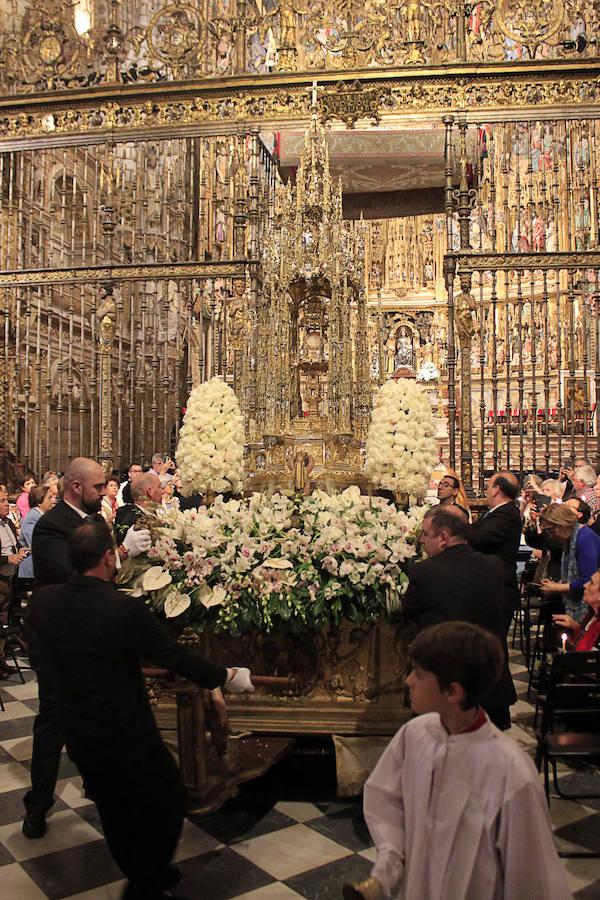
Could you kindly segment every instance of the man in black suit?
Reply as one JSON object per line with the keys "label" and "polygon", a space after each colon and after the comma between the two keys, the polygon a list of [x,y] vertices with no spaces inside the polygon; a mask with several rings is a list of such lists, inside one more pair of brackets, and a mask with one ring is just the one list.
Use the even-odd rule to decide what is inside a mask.
{"label": "man in black suit", "polygon": [[[67,547],[68,536],[84,521],[103,520],[98,516],[105,485],[105,475],[100,465],[91,459],[75,458],[65,472],[63,498],[37,522],[32,538],[32,554],[35,579],[38,585],[63,584],[74,573]],[[39,650],[30,649],[30,662],[38,677],[39,710],[34,723],[31,774],[32,787],[23,798],[26,812],[22,832],[31,839],[42,837],[46,830],[46,814],[54,802],[54,792],[64,740],[57,713],[56,677],[52,666]],[[136,555],[149,548],[151,541],[148,530],[136,532],[130,530],[119,549],[120,556]]]}
{"label": "man in black suit", "polygon": [[497,556],[502,562],[504,569],[504,606],[503,613],[505,633],[508,634],[514,611],[519,607],[519,595],[516,566],[522,531],[522,521],[516,502],[519,491],[519,481],[510,471],[500,471],[489,478],[486,487],[486,496],[488,511],[472,524],[469,542],[472,548],[485,554]]}
{"label": "man in black suit", "polygon": [[103,522],[81,524],[69,538],[69,553],[76,573],[63,586],[41,588],[32,600],[29,625],[54,664],[58,681],[60,708],[68,753],[78,767],[97,806],[110,851],[129,881],[123,897],[131,900],[156,900],[170,895],[163,893],[178,877],[170,863],[181,831],[184,811],[184,787],[177,765],[162,741],[150,707],[142,675],[140,658],[148,659],[211,690],[223,686],[235,692],[253,691],[249,669],[229,669],[213,664],[198,653],[177,643],[141,601],[118,592],[112,582],[116,565],[116,553],[111,533]]}
{"label": "man in black suit", "polygon": [[437,506],[424,515],[421,539],[428,558],[412,566],[409,574],[410,582],[402,602],[408,618],[421,628],[447,621],[465,621],[486,628],[498,637],[505,651],[505,667],[500,680],[493,689],[484,707],[492,722],[503,731],[511,726],[509,706],[516,701],[516,694],[508,666],[508,653],[502,615],[504,588],[504,571],[500,560],[474,551],[468,544],[469,525],[460,509],[455,506]]}
{"label": "man in black suit", "polygon": [[133,476],[131,483],[131,492],[133,503],[128,503],[117,509],[115,520],[115,533],[117,541],[123,538],[126,532],[142,517],[146,515],[152,515],[162,500],[162,489],[159,477],[149,472]]}

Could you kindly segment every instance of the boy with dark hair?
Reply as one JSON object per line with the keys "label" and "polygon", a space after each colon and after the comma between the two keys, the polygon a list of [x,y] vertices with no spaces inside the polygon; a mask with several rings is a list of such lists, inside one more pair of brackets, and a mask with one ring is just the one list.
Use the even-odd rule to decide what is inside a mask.
{"label": "boy with dark hair", "polygon": [[492,634],[470,623],[446,622],[424,630],[416,639],[412,648],[413,669],[407,680],[413,710],[419,716],[403,726],[392,740],[366,784],[364,794],[364,814],[378,853],[371,877],[360,884],[343,888],[345,900],[374,900],[385,897],[426,900],[568,900],[571,896],[554,845],[544,794],[534,765],[515,742],[492,725],[479,705],[501,673],[503,658],[500,642]]}

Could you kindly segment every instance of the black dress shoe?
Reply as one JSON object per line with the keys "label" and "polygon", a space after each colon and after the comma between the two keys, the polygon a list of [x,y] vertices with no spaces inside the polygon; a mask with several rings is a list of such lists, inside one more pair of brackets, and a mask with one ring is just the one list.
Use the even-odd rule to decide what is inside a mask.
{"label": "black dress shoe", "polygon": [[30,839],[38,839],[44,836],[46,832],[46,818],[44,813],[34,813],[28,812],[25,817],[23,822],[22,831],[25,836]]}

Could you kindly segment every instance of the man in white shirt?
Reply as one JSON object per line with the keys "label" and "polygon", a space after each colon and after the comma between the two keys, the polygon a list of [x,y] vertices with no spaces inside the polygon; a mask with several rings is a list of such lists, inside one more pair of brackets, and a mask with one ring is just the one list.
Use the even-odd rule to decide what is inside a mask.
{"label": "man in white shirt", "polygon": [[543,789],[532,761],[512,739],[494,727],[481,708],[481,701],[499,676],[503,664],[501,643],[489,632],[467,622],[445,622],[424,630],[412,644],[413,669],[407,680],[412,708],[418,716],[401,728],[390,743],[364,787],[364,815],[378,852],[371,877],[361,884],[344,887],[345,899],[377,900],[390,897],[407,900],[569,900],[571,895],[555,848]]}

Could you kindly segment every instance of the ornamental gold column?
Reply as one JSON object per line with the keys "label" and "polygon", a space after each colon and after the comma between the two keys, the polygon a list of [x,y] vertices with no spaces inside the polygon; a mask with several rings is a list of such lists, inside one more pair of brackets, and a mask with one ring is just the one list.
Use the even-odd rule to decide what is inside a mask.
{"label": "ornamental gold column", "polygon": [[[469,494],[473,494],[472,401],[471,378],[471,358],[472,338],[475,332],[473,313],[476,307],[474,298],[471,293],[472,273],[459,270],[461,293],[456,297],[454,315],[460,350],[461,406],[460,424],[461,436],[461,473],[465,488]],[[459,139],[459,188],[452,193],[456,204],[461,252],[471,250],[470,241],[470,225],[471,211],[477,192],[469,188],[467,142],[467,123],[465,114],[461,114],[458,121]]]}
{"label": "ornamental gold column", "polygon": [[471,361],[472,339],[475,333],[475,325],[472,315],[476,307],[475,300],[470,291],[472,274],[463,272],[460,276],[461,292],[455,299],[455,325],[459,343],[460,363],[461,409],[460,421],[461,441],[461,473],[463,482],[468,493],[472,493],[473,466],[472,445],[471,372]]}
{"label": "ornamental gold column", "polygon": [[[112,356],[116,322],[116,305],[113,299],[113,283],[105,283],[101,289],[103,293],[96,314],[99,325],[98,334],[98,441],[98,458],[107,476],[113,469],[112,389]],[[115,178],[114,146],[109,145],[106,163],[102,170],[103,203],[101,207],[101,225],[104,237],[107,263],[112,262],[114,235],[118,218],[114,204],[115,188],[119,188],[118,174]]]}
{"label": "ornamental gold column", "polygon": [[112,395],[112,358],[115,333],[116,306],[112,298],[112,285],[106,289],[106,297],[98,310],[99,324],[98,352],[99,366],[99,376],[98,380],[99,394],[99,453],[98,458],[107,476],[111,473],[113,466]]}

